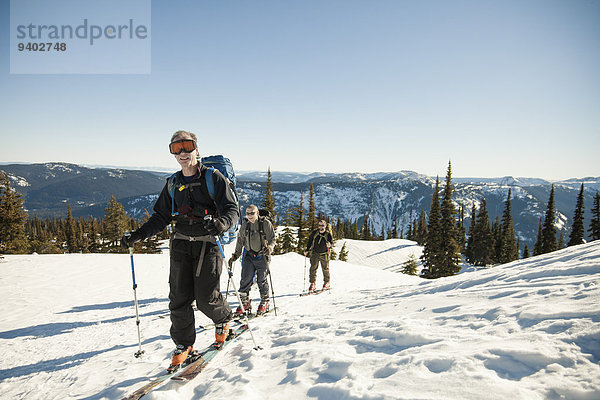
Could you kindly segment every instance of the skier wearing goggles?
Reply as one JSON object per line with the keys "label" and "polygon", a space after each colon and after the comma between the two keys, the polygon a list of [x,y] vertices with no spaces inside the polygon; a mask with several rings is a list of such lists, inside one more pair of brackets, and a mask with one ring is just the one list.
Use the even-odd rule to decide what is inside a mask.
{"label": "skier wearing goggles", "polygon": [[180,367],[192,351],[196,336],[192,303],[195,299],[198,309],[215,323],[215,338],[217,343],[223,343],[227,336],[232,315],[231,309],[220,292],[220,278],[223,262],[214,237],[226,231],[239,220],[239,208],[236,196],[232,191],[223,175],[216,169],[212,174],[214,193],[214,199],[209,195],[205,174],[207,168],[198,161],[197,137],[191,132],[179,131],[172,136],[169,149],[182,169],[164,187],[154,206],[154,211],[149,220],[136,231],[122,238],[122,246],[131,248],[134,243],[161,232],[170,222],[173,228],[170,244],[169,307],[171,314],[171,337],[176,346],[170,368],[174,370]]}

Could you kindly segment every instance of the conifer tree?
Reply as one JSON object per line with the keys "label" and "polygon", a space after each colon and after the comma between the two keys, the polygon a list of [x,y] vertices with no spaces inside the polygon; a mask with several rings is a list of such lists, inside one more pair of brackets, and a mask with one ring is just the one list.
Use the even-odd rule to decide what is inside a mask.
{"label": "conifer tree", "polygon": [[390,234],[390,238],[398,238],[398,231],[397,222],[397,218],[398,217],[394,216],[391,230]]}
{"label": "conifer tree", "polygon": [[536,239],[533,250],[533,256],[541,255],[543,253],[542,249],[543,229],[543,219],[544,218],[540,217],[539,221],[537,238]]}
{"label": "conifer tree", "polygon": [[114,196],[111,196],[107,207],[105,210],[105,216],[104,220],[105,224],[104,237],[106,244],[106,252],[125,252],[120,247],[119,242],[122,236],[129,227],[129,219],[125,213],[123,206],[118,202]]}
{"label": "conifer tree", "polygon": [[475,229],[477,211],[475,203],[473,203],[472,207],[470,224],[468,232],[468,236],[466,244],[464,253],[468,262],[474,263],[473,258],[472,249],[473,251],[474,231],[474,227]]}
{"label": "conifer tree", "polygon": [[306,229],[306,222],[304,218],[303,193],[301,190],[300,195],[300,201],[299,206],[293,209],[294,223],[297,228],[297,241],[296,250],[299,254],[303,254],[306,247],[307,234]]}
{"label": "conifer tree", "polygon": [[417,236],[419,239],[419,244],[424,244],[428,234],[428,224],[426,214],[424,209],[422,209],[419,217],[418,224],[418,231]]}
{"label": "conifer tree", "polygon": [[428,225],[428,230],[421,258],[424,266],[428,272],[424,275],[429,278],[436,278],[441,276],[441,270],[444,264],[444,260],[442,256],[442,239],[441,216],[439,194],[439,178],[437,178],[435,187],[431,202]]}
{"label": "conifer tree", "polygon": [[515,236],[511,207],[511,189],[509,189],[502,219],[502,226],[500,244],[500,252],[498,262],[502,263],[506,263],[519,259],[518,249]]}
{"label": "conifer tree", "polygon": [[464,207],[461,203],[459,220],[457,222],[457,233],[458,237],[457,240],[459,247],[459,252],[464,255],[466,243],[466,230],[464,224]]}
{"label": "conifer tree", "polygon": [[565,248],[565,243],[563,234],[562,231],[559,235],[558,243],[557,245],[557,249],[561,249]]}
{"label": "conifer tree", "polygon": [[413,241],[415,240],[413,234],[413,210],[411,207],[409,217],[409,223],[407,228],[406,239],[409,240]]}
{"label": "conifer tree", "polygon": [[372,240],[371,226],[370,219],[369,215],[367,213],[364,217],[362,227],[360,233],[360,240]]}
{"label": "conifer tree", "polygon": [[448,165],[446,178],[441,205],[441,217],[440,221],[441,239],[440,257],[442,258],[442,264],[440,267],[440,276],[450,276],[460,272],[460,247],[457,240],[458,235],[455,216],[456,212],[452,199],[454,188],[452,182],[452,175],[451,164],[449,161]]}
{"label": "conifer tree", "polygon": [[592,241],[600,239],[600,193],[596,192],[596,194],[594,197],[593,207],[591,211],[592,217],[590,222],[590,226],[588,231],[590,235],[590,238]]}
{"label": "conifer tree", "polygon": [[498,261],[500,257],[500,247],[501,243],[502,229],[499,216],[498,215],[492,224],[492,230],[494,241],[494,254],[492,258],[493,258],[494,262]]}
{"label": "conifer tree", "polygon": [[87,226],[85,218],[81,217],[76,221],[77,231],[77,251],[84,253],[89,253],[89,243],[87,235]]}
{"label": "conifer tree", "polygon": [[522,256],[523,259],[529,258],[529,249],[527,244],[525,243]]}
{"label": "conifer tree", "polygon": [[282,233],[278,238],[279,248],[279,252],[275,254],[282,254],[289,253],[295,251],[297,246],[296,241],[292,227],[294,224],[293,210],[289,209],[288,208],[285,218],[283,222],[284,226],[285,226]]}
{"label": "conifer tree", "polygon": [[484,197],[482,198],[481,203],[473,231],[472,249],[469,250],[471,255],[470,263],[483,266],[491,264],[494,262],[495,246],[493,233],[490,225],[489,216],[487,210],[487,203]]}
{"label": "conifer tree", "polygon": [[276,228],[276,220],[277,222],[275,207],[275,203],[273,191],[272,175],[269,166],[268,170],[265,193],[261,203],[261,207],[269,211],[272,217],[273,227]]}
{"label": "conifer tree", "polygon": [[67,218],[65,224],[66,247],[68,253],[72,253],[76,252],[77,245],[76,228],[75,222],[73,218],[71,209],[70,202],[68,202],[67,214]]}
{"label": "conifer tree", "polygon": [[549,199],[548,201],[546,215],[545,215],[542,233],[542,237],[541,248],[542,254],[544,254],[555,251],[558,248],[556,235],[557,231],[555,224],[556,216],[555,216],[554,193],[554,185],[552,185]]}
{"label": "conifer tree", "polygon": [[576,206],[574,215],[572,228],[568,244],[568,246],[572,246],[582,244],[584,243],[584,236],[585,232],[584,223],[584,185],[582,182],[579,194],[577,198]]}
{"label": "conifer tree", "polygon": [[[137,243],[134,245],[136,252],[141,253],[160,253],[159,244],[159,239],[157,235],[151,236],[142,241]],[[150,214],[147,209],[144,209],[144,218],[140,221],[143,223],[147,222],[150,218]],[[136,226],[133,230],[139,228]],[[142,224],[135,224],[138,225]]]}
{"label": "conifer tree", "polygon": [[416,276],[417,274],[418,267],[417,260],[414,254],[411,253],[408,259],[403,263],[403,267],[401,271],[404,274],[412,275]]}
{"label": "conifer tree", "polygon": [[25,232],[25,224],[27,219],[27,215],[24,210],[24,201],[19,193],[12,189],[8,175],[4,172],[0,172],[0,254],[22,254],[27,252],[29,247],[28,239]]}
{"label": "conifer tree", "polygon": [[335,229],[336,227],[335,232],[336,237],[340,238],[340,239],[345,237],[344,231],[344,227],[340,217],[338,215]]}
{"label": "conifer tree", "polygon": [[346,242],[344,242],[339,254],[339,260],[342,261],[347,261],[348,257],[348,252],[346,248]]}
{"label": "conifer tree", "polygon": [[351,234],[350,238],[357,240],[361,237],[360,236],[358,225],[358,219],[353,222],[351,229],[352,234]]}
{"label": "conifer tree", "polygon": [[311,182],[309,189],[309,202],[307,220],[307,227],[309,233],[318,228],[317,227],[316,209],[315,202],[315,196],[313,184]]}
{"label": "conifer tree", "polygon": [[89,246],[89,251],[92,253],[98,252],[100,250],[98,244],[98,222],[97,224],[96,218],[92,218],[90,223]]}

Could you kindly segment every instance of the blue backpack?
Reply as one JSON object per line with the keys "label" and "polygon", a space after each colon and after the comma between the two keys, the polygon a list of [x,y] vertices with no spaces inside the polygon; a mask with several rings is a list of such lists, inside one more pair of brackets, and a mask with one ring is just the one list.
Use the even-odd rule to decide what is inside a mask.
{"label": "blue backpack", "polygon": [[[227,158],[221,155],[214,155],[201,158],[201,163],[207,167],[205,174],[205,181],[211,199],[214,201],[215,192],[213,180],[212,176],[215,169],[219,170],[225,177],[229,185],[237,200],[236,184],[237,182],[234,170],[231,161]],[[238,232],[240,223],[238,219],[235,225],[221,235],[220,239],[223,244],[228,244],[232,242],[236,239]],[[176,173],[169,178],[169,189],[172,199],[172,215],[176,215],[174,208],[174,199],[175,185],[173,184]]]}

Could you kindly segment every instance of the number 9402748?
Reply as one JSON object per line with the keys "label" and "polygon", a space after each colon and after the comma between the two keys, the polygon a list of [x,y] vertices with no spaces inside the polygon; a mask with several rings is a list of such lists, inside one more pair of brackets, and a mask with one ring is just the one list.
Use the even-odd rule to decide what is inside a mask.
{"label": "number 9402748", "polygon": [[57,43],[47,42],[38,43],[36,42],[29,42],[27,43],[18,43],[18,50],[21,51],[66,51],[67,48],[66,43],[62,43],[56,42]]}

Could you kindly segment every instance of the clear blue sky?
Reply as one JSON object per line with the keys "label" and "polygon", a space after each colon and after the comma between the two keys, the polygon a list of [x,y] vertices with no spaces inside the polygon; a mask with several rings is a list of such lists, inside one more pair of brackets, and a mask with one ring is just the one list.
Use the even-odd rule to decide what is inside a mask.
{"label": "clear blue sky", "polygon": [[244,1],[152,1],[151,52],[151,75],[18,75],[9,73],[9,1],[3,0],[0,7],[0,162],[39,162],[52,161],[137,167],[155,166],[176,169],[177,164],[166,149],[171,134],[178,129],[189,130],[199,135],[201,154],[226,154],[238,169],[291,171],[364,172],[411,170],[430,175],[444,175],[449,158],[456,176],[495,177],[509,175],[557,179],[600,175],[600,1],[573,0],[465,1],[336,0]]}

